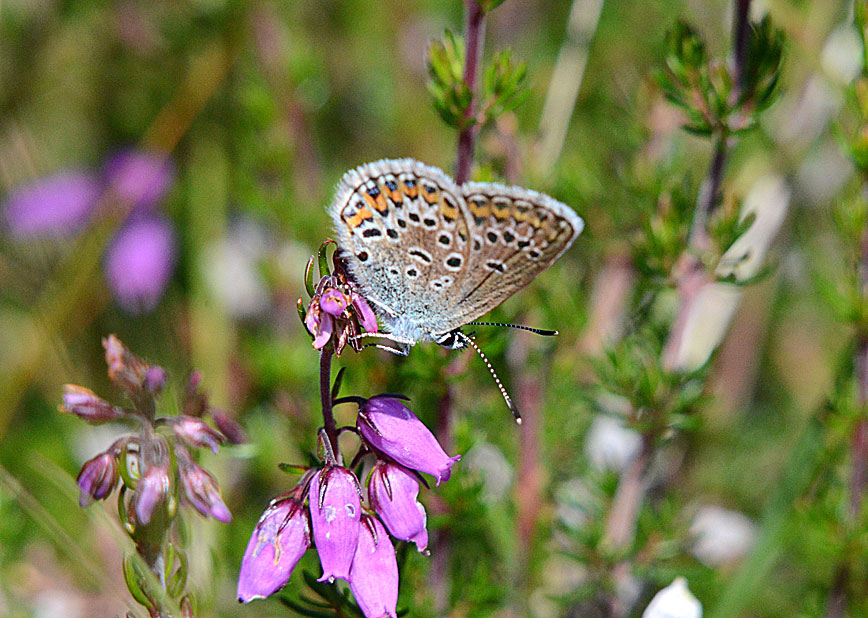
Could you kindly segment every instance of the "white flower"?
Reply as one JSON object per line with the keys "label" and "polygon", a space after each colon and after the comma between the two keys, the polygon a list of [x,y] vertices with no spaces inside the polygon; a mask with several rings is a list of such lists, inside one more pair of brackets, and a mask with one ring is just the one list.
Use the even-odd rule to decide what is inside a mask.
{"label": "white flower", "polygon": [[642,618],[702,618],[702,606],[689,590],[686,579],[682,577],[678,577],[667,587],[661,590],[656,594],[642,614]]}
{"label": "white flower", "polygon": [[478,442],[464,456],[462,461],[468,468],[478,472],[483,480],[486,499],[490,501],[498,501],[506,498],[513,482],[513,469],[509,462],[499,449],[492,444],[485,442]]}
{"label": "white flower", "polygon": [[625,427],[619,419],[608,415],[598,415],[593,421],[586,437],[585,444],[585,452],[588,459],[595,467],[602,469],[610,469],[620,472],[624,471],[637,455],[641,447],[641,438],[638,432]]}
{"label": "white flower", "polygon": [[837,27],[829,36],[826,41],[821,54],[821,65],[824,70],[831,78],[840,83],[847,84],[858,76],[862,68],[862,43],[856,28],[848,24]]}
{"label": "white flower", "polygon": [[732,562],[741,558],[750,550],[756,535],[756,525],[744,514],[717,506],[704,506],[698,510],[690,527],[690,534],[695,540],[691,550],[694,556],[708,566],[712,567]]}
{"label": "white flower", "polygon": [[269,242],[266,232],[253,222],[241,221],[230,227],[226,236],[210,245],[206,250],[203,262],[205,279],[213,295],[219,300],[231,317],[238,318],[250,318],[261,314],[268,309],[270,299],[268,289],[258,269],[259,262],[265,255]]}

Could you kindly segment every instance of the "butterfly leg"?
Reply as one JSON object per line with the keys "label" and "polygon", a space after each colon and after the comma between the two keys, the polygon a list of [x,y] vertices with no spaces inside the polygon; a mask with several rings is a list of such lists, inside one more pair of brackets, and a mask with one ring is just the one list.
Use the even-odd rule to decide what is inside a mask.
{"label": "butterfly leg", "polygon": [[415,341],[394,336],[389,333],[361,333],[352,338],[354,346],[358,344],[358,341],[364,338],[379,338],[394,342],[399,345],[394,347],[383,344],[373,343],[366,344],[358,347],[356,351],[360,351],[366,348],[373,347],[387,351],[400,356],[408,356],[410,347],[416,343]]}

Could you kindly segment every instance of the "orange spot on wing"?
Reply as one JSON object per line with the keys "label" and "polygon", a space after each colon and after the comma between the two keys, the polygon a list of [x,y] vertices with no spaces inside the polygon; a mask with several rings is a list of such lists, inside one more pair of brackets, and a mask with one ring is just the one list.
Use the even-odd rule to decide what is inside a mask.
{"label": "orange spot on wing", "polygon": [[351,229],[355,229],[365,221],[373,218],[373,213],[369,210],[363,206],[358,212],[346,219],[346,223]]}

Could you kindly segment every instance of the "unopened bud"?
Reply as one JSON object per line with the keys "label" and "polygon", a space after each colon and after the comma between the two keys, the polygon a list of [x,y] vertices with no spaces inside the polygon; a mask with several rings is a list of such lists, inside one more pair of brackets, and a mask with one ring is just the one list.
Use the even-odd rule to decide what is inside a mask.
{"label": "unopened bud", "polygon": [[73,414],[90,423],[96,424],[114,420],[123,415],[123,410],[112,405],[98,396],[91,390],[81,386],[66,384],[64,388],[62,411]]}

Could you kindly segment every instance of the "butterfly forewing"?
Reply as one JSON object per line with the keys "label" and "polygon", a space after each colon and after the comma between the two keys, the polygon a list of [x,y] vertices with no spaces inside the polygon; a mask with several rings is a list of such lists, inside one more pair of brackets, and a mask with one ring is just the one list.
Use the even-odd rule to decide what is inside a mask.
{"label": "butterfly forewing", "polygon": [[371,162],[345,174],[330,210],[335,225],[338,243],[361,292],[378,306],[385,325],[393,335],[413,341],[433,340],[481,316],[523,287],[555,261],[569,247],[581,231],[584,223],[569,207],[539,192],[492,183],[467,183],[459,187],[440,170],[411,159]]}
{"label": "butterfly forewing", "polygon": [[440,170],[409,159],[380,161],[364,165],[349,172],[342,179],[330,211],[335,223],[338,244],[362,293],[392,312],[383,317],[394,334],[417,340],[429,338],[430,332],[440,332],[445,324],[451,323],[449,308],[457,294],[470,252],[468,219],[460,191],[453,181]]}

